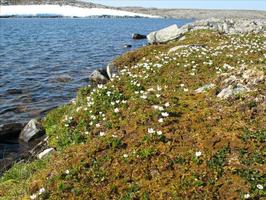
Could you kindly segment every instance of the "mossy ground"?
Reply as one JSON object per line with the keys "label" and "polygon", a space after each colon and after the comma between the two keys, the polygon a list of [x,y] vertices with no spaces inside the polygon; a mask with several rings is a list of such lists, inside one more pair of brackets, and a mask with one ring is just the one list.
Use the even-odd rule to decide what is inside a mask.
{"label": "mossy ground", "polygon": [[[105,85],[94,88],[90,86],[80,89],[75,102],[61,107],[49,113],[43,122],[48,136],[50,146],[55,147],[57,152],[44,160],[25,164],[17,164],[2,177],[0,183],[0,198],[5,199],[29,199],[33,193],[40,199],[189,199],[242,199],[248,195],[255,199],[265,198],[266,177],[265,173],[266,131],[265,102],[258,103],[254,100],[259,96],[265,95],[265,83],[258,83],[255,90],[224,101],[216,96],[221,89],[219,83],[213,89],[196,95],[195,90],[205,84],[218,82],[220,74],[228,72],[223,66],[227,64],[234,67],[236,71],[244,64],[252,69],[259,69],[265,74],[265,36],[261,35],[228,36],[208,31],[197,31],[187,34],[184,40],[171,42],[165,45],[147,46],[119,57],[114,63],[120,68],[121,74]],[[169,49],[176,46],[200,44],[204,47],[190,47],[186,46],[168,54]],[[40,187],[44,189],[39,196]]]}

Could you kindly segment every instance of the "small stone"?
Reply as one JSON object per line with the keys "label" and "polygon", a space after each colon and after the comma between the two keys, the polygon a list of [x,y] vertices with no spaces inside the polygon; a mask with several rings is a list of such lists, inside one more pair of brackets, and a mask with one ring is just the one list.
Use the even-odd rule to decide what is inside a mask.
{"label": "small stone", "polygon": [[49,148],[45,150],[36,156],[40,159],[41,159],[50,154],[56,151],[55,150],[54,148]]}

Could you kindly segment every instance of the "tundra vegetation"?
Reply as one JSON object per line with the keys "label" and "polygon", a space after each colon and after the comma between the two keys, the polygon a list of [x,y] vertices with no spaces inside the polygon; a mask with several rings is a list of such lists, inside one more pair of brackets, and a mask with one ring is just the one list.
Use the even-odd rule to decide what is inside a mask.
{"label": "tundra vegetation", "polygon": [[[25,163],[17,163],[0,178],[0,196],[4,199],[141,199],[256,199],[266,197],[265,153],[266,149],[266,112],[265,96],[266,88],[265,79],[266,67],[265,34],[225,35],[206,30],[198,30],[186,34],[185,39],[158,45],[150,45],[122,55],[113,62],[119,67],[120,74],[104,85],[88,86],[80,89],[75,100],[70,104],[62,106],[50,112],[43,121],[50,146],[56,148],[56,152],[41,160]],[[226,95],[217,96],[226,88],[231,91]],[[201,91],[194,92],[199,88],[211,83]]]}

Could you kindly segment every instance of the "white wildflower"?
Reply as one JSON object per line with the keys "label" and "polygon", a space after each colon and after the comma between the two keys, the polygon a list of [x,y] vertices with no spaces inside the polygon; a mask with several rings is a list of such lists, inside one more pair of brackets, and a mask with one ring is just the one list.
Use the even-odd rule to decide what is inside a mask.
{"label": "white wildflower", "polygon": [[155,91],[153,88],[150,88],[146,91],[150,92]]}
{"label": "white wildflower", "polygon": [[123,154],[124,159],[125,158],[128,158],[128,154]]}
{"label": "white wildflower", "polygon": [[114,111],[115,113],[119,113],[120,112],[119,108],[115,108]]}
{"label": "white wildflower", "polygon": [[99,89],[103,88],[103,85],[102,84],[98,84],[97,86]]}
{"label": "white wildflower", "polygon": [[163,123],[164,122],[163,118],[160,118],[158,121],[159,123]]}
{"label": "white wildflower", "polygon": [[152,134],[153,133],[155,132],[153,128],[148,128],[148,133]]}
{"label": "white wildflower", "polygon": [[100,132],[99,135],[102,136],[100,137],[105,136],[105,132]]}
{"label": "white wildflower", "polygon": [[169,113],[165,112],[163,112],[160,114],[164,117],[168,117],[169,115]]}
{"label": "white wildflower", "polygon": [[246,199],[249,199],[250,198],[250,194],[248,193],[244,195],[245,200]]}
{"label": "white wildflower", "polygon": [[166,104],[165,102],[165,107],[169,107],[170,105],[170,103],[168,101]]}
{"label": "white wildflower", "polygon": [[39,195],[40,195],[45,192],[45,188],[42,187],[39,191]]}
{"label": "white wildflower", "polygon": [[66,169],[65,174],[69,174],[70,172],[71,171],[67,170]]}
{"label": "white wildflower", "polygon": [[147,96],[146,95],[142,95],[141,97],[140,95],[140,98],[145,99],[147,99]]}
{"label": "white wildflower", "polygon": [[157,135],[162,135],[162,131],[157,131]]}
{"label": "white wildflower", "polygon": [[158,109],[159,111],[163,111],[165,109],[161,106],[159,106]]}
{"label": "white wildflower", "polygon": [[31,200],[33,200],[37,198],[37,194],[32,194],[30,197]]}
{"label": "white wildflower", "polygon": [[99,122],[98,124],[97,122],[96,127],[99,128],[100,126]]}
{"label": "white wildflower", "polygon": [[200,157],[202,154],[202,152],[200,151],[196,151],[195,154],[196,157]]}
{"label": "white wildflower", "polygon": [[157,110],[158,108],[159,110],[159,106],[157,105],[153,105],[152,107]]}
{"label": "white wildflower", "polygon": [[262,186],[264,185],[258,184],[257,183],[257,187],[259,190],[263,190],[264,187]]}

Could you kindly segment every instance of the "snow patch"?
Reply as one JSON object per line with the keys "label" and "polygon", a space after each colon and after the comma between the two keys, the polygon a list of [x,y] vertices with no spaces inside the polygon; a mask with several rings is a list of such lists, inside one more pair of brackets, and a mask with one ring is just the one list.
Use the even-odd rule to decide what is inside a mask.
{"label": "snow patch", "polygon": [[130,12],[126,11],[122,11],[113,9],[97,8],[84,8],[71,6],[49,5],[13,5],[11,6],[2,6],[0,7],[1,13],[0,11],[0,16],[52,16],[73,17],[82,17],[103,16],[108,16],[129,17],[135,17],[156,18],[160,18],[162,17],[150,15]]}

